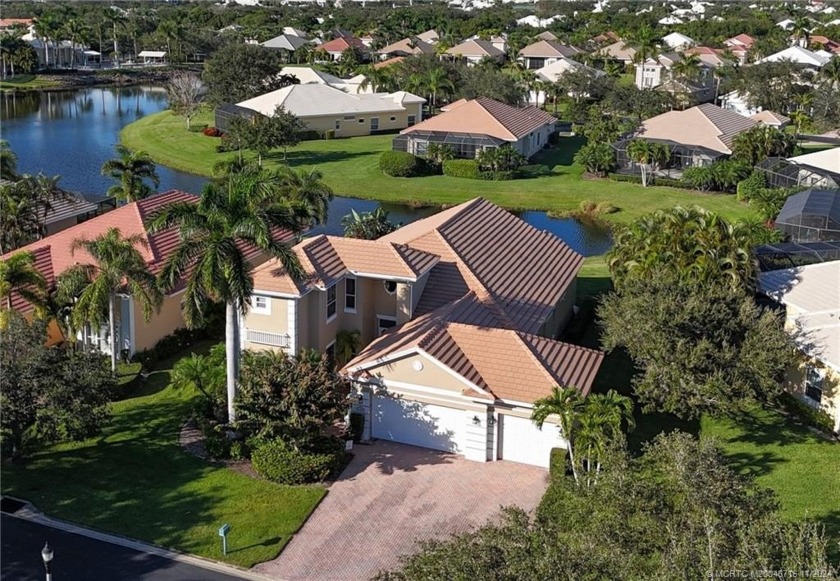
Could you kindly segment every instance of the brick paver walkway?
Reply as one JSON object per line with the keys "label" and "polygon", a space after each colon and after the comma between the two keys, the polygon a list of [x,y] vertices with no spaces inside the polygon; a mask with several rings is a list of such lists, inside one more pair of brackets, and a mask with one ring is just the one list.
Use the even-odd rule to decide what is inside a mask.
{"label": "brick paver walkway", "polygon": [[256,565],[255,570],[274,578],[292,581],[352,581],[368,579],[379,571],[395,567],[401,555],[414,552],[417,541],[465,531],[496,516],[502,506],[516,505],[528,511],[536,507],[547,486],[547,471],[541,468],[504,461],[484,463],[470,462],[454,455],[387,442],[378,442],[369,446],[356,446],[354,459],[304,526],[276,560]]}

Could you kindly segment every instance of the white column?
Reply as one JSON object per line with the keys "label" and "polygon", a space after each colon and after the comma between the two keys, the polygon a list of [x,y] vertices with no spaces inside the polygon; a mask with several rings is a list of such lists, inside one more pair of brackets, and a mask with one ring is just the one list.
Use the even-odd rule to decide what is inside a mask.
{"label": "white column", "polygon": [[293,355],[297,353],[299,349],[298,346],[297,329],[298,323],[297,319],[298,301],[297,299],[287,299],[287,333],[289,336],[289,343],[288,352]]}

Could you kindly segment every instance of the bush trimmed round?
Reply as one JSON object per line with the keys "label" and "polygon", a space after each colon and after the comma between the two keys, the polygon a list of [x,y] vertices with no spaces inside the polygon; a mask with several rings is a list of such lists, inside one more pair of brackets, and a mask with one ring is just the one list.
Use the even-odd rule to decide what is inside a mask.
{"label": "bush trimmed round", "polygon": [[282,440],[273,440],[264,443],[252,452],[251,458],[254,469],[266,479],[280,484],[293,485],[318,482],[324,480],[338,465],[340,458],[338,454],[332,452],[314,454],[297,450]]}
{"label": "bush trimmed round", "polygon": [[422,160],[410,153],[398,151],[384,151],[380,157],[380,170],[385,174],[392,177],[413,177],[421,174],[423,167]]}

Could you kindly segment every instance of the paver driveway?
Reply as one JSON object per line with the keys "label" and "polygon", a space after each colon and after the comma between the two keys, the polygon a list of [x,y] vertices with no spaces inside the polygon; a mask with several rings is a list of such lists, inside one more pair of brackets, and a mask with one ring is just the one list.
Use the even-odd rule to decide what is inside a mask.
{"label": "paver driveway", "polygon": [[471,462],[457,456],[410,446],[381,441],[369,446],[357,446],[354,450],[355,457],[314,513],[277,559],[256,566],[255,570],[275,578],[288,580],[351,581],[368,579],[379,571],[397,566],[400,555],[413,552],[418,540],[447,536],[482,524],[497,514],[501,506],[516,505],[529,511],[536,507],[547,486],[548,471],[537,467],[503,461],[484,463]]}

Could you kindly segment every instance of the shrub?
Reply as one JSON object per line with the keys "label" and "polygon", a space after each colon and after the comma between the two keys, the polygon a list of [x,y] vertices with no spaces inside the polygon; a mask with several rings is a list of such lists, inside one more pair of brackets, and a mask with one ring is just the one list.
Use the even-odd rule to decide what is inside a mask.
{"label": "shrub", "polygon": [[515,179],[519,176],[517,171],[507,170],[509,171],[489,171],[480,173],[481,179],[491,181],[506,181]]}
{"label": "shrub", "polygon": [[641,184],[642,182],[641,177],[637,175],[633,174],[628,174],[610,173],[609,178],[615,181],[621,182],[625,182]]}
{"label": "shrub", "polygon": [[660,177],[656,177],[651,183],[657,186],[666,187],[670,187],[684,189],[695,189],[692,185],[681,180],[670,178]]}
{"label": "shrub", "polygon": [[205,127],[202,131],[202,132],[205,136],[216,137],[220,137],[222,136],[222,132],[218,129],[214,127]]}
{"label": "shrub", "polygon": [[181,328],[162,338],[152,348],[137,352],[132,356],[131,361],[141,363],[144,369],[151,369],[158,361],[172,357],[181,353],[187,348],[201,341],[219,336],[221,332],[221,318],[215,317],[210,319],[205,327],[193,329]]}
{"label": "shrub", "polygon": [[764,174],[758,170],[754,170],[748,177],[738,183],[736,188],[737,198],[740,201],[749,201],[761,190],[766,189],[766,182]]}
{"label": "shrub", "polygon": [[205,431],[204,445],[205,451],[210,458],[221,460],[231,458],[231,447],[233,441],[224,434],[213,429]]}
{"label": "shrub", "polygon": [[549,473],[552,479],[561,479],[565,477],[567,469],[567,460],[566,462],[567,452],[565,448],[553,448],[550,453],[550,458]]}
{"label": "shrub", "polygon": [[329,129],[324,132],[324,139],[327,140],[331,140],[335,138],[335,130],[333,129]]}
{"label": "shrub", "polygon": [[784,393],[780,399],[782,405],[787,412],[796,416],[805,423],[824,432],[831,434],[833,431],[833,420],[827,413],[823,411],[810,406],[796,397],[788,393]]}
{"label": "shrub", "polygon": [[342,456],[336,453],[310,453],[297,450],[287,444],[282,440],[277,439],[264,443],[252,452],[252,464],[255,470],[266,479],[280,484],[295,485],[322,481],[330,475],[340,464]]}
{"label": "shrub", "polygon": [[201,124],[203,125],[192,125],[189,129],[190,132],[195,133],[202,133],[209,127],[205,124]]}
{"label": "shrub", "polygon": [[354,412],[350,414],[349,423],[350,433],[354,442],[359,442],[361,439],[363,434],[365,422],[365,418],[364,414]]}
{"label": "shrub", "polygon": [[457,159],[455,160],[448,160],[443,162],[443,174],[452,177],[456,177],[472,179],[481,179],[478,162],[474,160]]}
{"label": "shrub", "polygon": [[380,157],[380,170],[386,175],[393,177],[414,177],[423,174],[423,160],[410,153],[398,151],[385,151]]}

